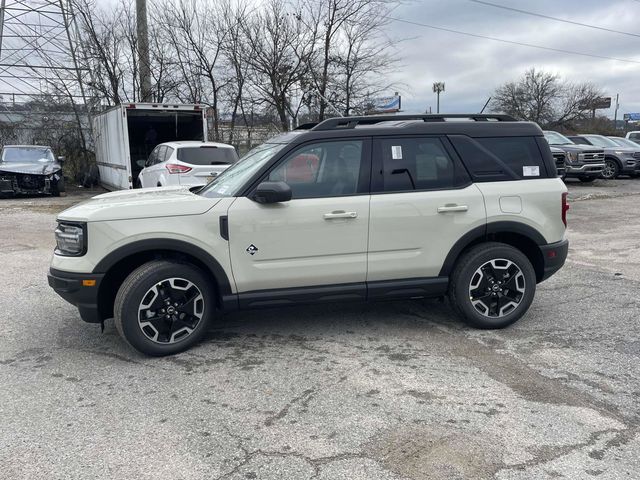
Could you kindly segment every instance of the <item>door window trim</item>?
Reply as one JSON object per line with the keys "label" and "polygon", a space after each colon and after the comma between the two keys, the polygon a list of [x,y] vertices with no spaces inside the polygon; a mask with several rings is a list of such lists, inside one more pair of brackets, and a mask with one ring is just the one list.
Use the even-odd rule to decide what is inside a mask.
{"label": "door window trim", "polygon": [[[371,195],[402,194],[409,194],[421,192],[460,190],[467,188],[473,184],[472,177],[464,164],[450,142],[446,135],[442,134],[410,134],[408,135],[393,135],[377,136],[373,138],[371,149],[371,182],[370,187]],[[375,150],[374,145],[376,140],[410,139],[413,138],[434,138],[439,139],[449,157],[453,163],[455,169],[460,169],[466,176],[468,181],[455,186],[447,187],[430,188],[409,190],[384,191],[384,169],[382,157],[375,155]]]}

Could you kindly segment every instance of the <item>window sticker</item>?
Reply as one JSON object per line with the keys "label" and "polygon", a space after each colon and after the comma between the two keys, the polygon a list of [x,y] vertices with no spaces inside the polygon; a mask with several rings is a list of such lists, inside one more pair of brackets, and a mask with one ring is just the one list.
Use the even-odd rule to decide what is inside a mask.
{"label": "window sticker", "polygon": [[525,177],[540,176],[540,171],[539,166],[523,166],[523,176]]}
{"label": "window sticker", "polygon": [[397,160],[399,160],[403,158],[402,153],[402,147],[400,146],[393,146],[391,147],[392,153],[392,159]]}

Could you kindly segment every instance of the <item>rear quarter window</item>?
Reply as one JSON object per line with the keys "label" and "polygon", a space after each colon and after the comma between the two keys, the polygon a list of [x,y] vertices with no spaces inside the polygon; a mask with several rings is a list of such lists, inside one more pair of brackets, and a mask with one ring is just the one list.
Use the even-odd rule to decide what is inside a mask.
{"label": "rear quarter window", "polygon": [[535,137],[498,137],[472,138],[464,136],[453,136],[449,138],[461,157],[467,168],[476,181],[494,181],[520,179],[548,178],[549,174],[546,164]]}

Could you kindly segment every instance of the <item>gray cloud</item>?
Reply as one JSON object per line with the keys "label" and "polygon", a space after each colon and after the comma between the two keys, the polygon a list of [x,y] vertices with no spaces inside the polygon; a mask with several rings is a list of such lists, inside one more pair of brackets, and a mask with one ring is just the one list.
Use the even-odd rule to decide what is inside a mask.
{"label": "gray cloud", "polygon": [[[435,96],[431,89],[433,81],[446,81],[446,91],[441,97],[441,111],[453,113],[478,111],[497,86],[506,81],[515,79],[531,66],[556,73],[568,80],[593,82],[604,90],[608,96],[620,95],[619,119],[625,112],[640,112],[640,64],[627,63],[560,53],[465,36],[393,21],[389,26],[391,37],[408,39],[399,45],[398,54],[402,59],[402,64],[392,78],[403,85],[399,89],[403,95],[403,109],[409,112],[419,112],[431,105],[435,112]],[[530,16],[482,5],[466,0],[424,0],[400,6],[393,14],[394,17],[451,29],[508,40],[611,57],[640,61],[640,38],[602,31]],[[494,3],[617,30],[640,34],[640,3],[633,0],[604,1],[600,0],[538,0],[534,2],[523,0],[490,0]],[[613,118],[612,110],[600,112]]]}

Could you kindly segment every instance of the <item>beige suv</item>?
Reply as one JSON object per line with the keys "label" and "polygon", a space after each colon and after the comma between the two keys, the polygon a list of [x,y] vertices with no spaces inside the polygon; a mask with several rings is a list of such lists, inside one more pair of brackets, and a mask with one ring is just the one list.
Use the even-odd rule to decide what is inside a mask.
{"label": "beige suv", "polygon": [[539,126],[500,115],[420,115],[335,118],[306,129],[285,133],[251,151],[203,188],[161,188],[103,194],[63,212],[58,216],[57,242],[48,282],[62,297],[77,306],[84,321],[101,323],[112,317],[123,338],[137,350],[152,355],[170,355],[194,345],[222,311],[323,302],[382,300],[448,296],[455,311],[466,323],[479,328],[504,328],[524,315],[533,301],[536,285],[561,268],[567,255],[566,224],[566,187],[557,176],[553,158]]}

